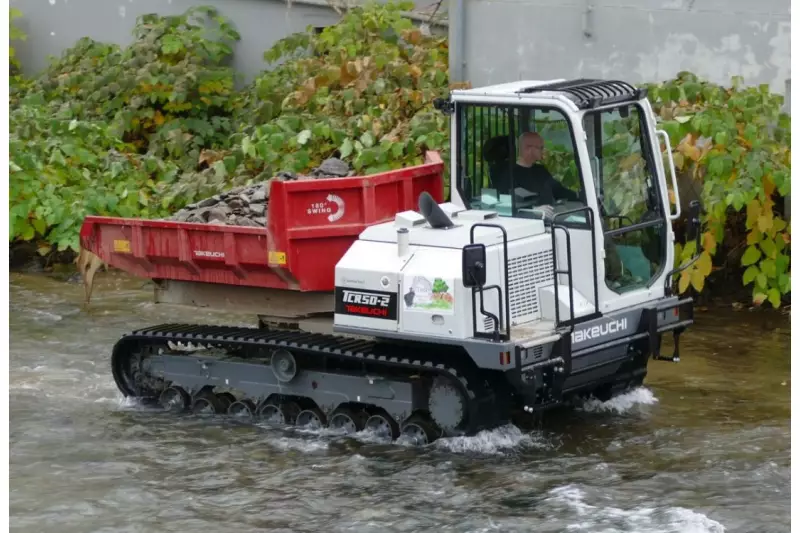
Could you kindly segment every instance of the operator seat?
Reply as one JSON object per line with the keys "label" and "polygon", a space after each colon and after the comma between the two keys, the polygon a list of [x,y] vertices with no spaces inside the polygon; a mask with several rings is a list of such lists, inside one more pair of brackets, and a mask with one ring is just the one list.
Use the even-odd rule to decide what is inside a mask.
{"label": "operator seat", "polygon": [[510,192],[511,185],[510,166],[509,162],[510,144],[508,135],[500,135],[491,138],[484,143],[482,151],[483,158],[488,166],[490,182],[490,187],[496,189],[498,193],[506,194]]}

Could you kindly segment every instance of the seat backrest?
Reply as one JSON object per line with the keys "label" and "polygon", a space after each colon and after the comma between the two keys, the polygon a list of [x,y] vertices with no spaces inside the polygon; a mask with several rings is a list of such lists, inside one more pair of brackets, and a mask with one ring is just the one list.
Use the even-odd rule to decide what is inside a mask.
{"label": "seat backrest", "polygon": [[488,164],[490,181],[492,187],[505,194],[509,191],[511,181],[509,173],[510,169],[509,163],[510,147],[509,139],[508,135],[500,135],[491,138],[484,143],[482,153],[484,161]]}

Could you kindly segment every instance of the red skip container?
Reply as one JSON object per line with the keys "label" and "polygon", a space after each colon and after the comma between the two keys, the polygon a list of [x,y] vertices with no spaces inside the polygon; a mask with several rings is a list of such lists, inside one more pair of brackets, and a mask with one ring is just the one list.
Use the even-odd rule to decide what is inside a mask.
{"label": "red skip container", "polygon": [[367,226],[392,220],[397,212],[417,209],[419,194],[428,191],[438,203],[443,201],[443,163],[438,153],[429,152],[423,165],[364,176],[296,181],[275,181],[271,183],[266,228],[215,225],[142,219],[89,216],[85,218],[80,233],[81,246],[99,257],[107,264],[136,276],[145,278],[190,281],[304,291],[333,291],[335,264]]}

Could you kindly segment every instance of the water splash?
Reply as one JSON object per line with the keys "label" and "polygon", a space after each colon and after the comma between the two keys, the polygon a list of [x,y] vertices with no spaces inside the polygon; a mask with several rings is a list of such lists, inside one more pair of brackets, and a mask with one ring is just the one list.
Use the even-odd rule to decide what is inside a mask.
{"label": "water splash", "polygon": [[435,447],[455,453],[474,453],[484,455],[502,455],[510,451],[517,451],[534,448],[542,449],[551,447],[540,435],[524,433],[514,425],[506,425],[495,429],[482,431],[473,436],[442,438],[434,442]]}
{"label": "water splash", "polygon": [[536,433],[525,433],[514,425],[508,425],[489,430],[484,430],[473,436],[439,438],[429,445],[421,446],[402,436],[392,442],[373,430],[367,429],[351,434],[346,434],[340,429],[289,426],[283,427],[276,427],[258,423],[259,427],[288,431],[307,442],[318,442],[327,447],[329,442],[336,440],[351,439],[361,444],[372,445],[389,445],[394,447],[418,449],[430,448],[457,454],[500,455],[522,451],[528,449],[549,449],[554,446]]}
{"label": "water splash", "polygon": [[594,398],[589,399],[576,409],[587,412],[614,412],[622,414],[632,411],[643,405],[653,405],[659,401],[651,391],[645,387],[640,387],[614,397],[609,400],[604,402]]}
{"label": "water splash", "polygon": [[641,533],[722,533],[726,531],[723,525],[701,513],[681,507],[654,508],[650,507],[638,507],[627,509],[610,506],[596,506],[586,502],[586,493],[576,485],[571,484],[552,489],[545,501],[558,507],[565,507],[576,513],[581,519],[566,526],[568,531],[600,533],[619,533],[627,531]]}
{"label": "water splash", "polygon": [[266,444],[281,451],[287,451],[291,450],[303,453],[314,453],[328,450],[329,446],[327,442],[320,440],[314,440],[285,437],[269,438],[265,439]]}

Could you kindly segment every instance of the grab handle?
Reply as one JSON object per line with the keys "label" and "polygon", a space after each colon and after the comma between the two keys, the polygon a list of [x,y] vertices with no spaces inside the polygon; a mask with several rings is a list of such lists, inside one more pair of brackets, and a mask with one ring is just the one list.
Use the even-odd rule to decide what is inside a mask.
{"label": "grab handle", "polygon": [[669,207],[670,217],[671,220],[675,220],[680,217],[681,211],[681,206],[679,194],[676,177],[676,172],[668,134],[663,130],[657,128],[656,133],[664,138],[666,149],[668,157],[672,184],[675,197],[677,211],[673,215],[671,207]]}

